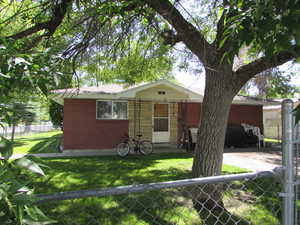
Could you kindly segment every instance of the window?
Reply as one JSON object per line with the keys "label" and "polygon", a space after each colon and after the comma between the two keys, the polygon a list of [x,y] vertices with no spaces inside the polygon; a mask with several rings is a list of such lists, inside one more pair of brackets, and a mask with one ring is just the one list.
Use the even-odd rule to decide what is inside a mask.
{"label": "window", "polygon": [[121,101],[112,101],[106,100],[104,101],[100,100],[102,101],[97,101],[96,106],[96,118],[99,119],[118,119],[122,120],[123,119],[127,119],[127,102]]}

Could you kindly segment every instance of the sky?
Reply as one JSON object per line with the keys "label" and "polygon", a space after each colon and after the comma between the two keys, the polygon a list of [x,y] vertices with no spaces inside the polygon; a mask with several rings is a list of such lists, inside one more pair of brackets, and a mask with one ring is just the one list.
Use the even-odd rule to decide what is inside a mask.
{"label": "sky", "polygon": [[186,87],[189,88],[194,87],[198,87],[202,89],[204,89],[205,85],[205,77],[204,73],[200,74],[201,75],[196,75],[192,74],[187,71],[188,72],[182,71],[178,72],[179,71],[176,71],[175,79]]}

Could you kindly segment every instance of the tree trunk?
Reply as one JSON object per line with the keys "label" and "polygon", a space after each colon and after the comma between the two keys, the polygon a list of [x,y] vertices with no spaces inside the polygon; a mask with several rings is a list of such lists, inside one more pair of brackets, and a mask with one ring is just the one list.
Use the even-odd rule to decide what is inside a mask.
{"label": "tree trunk", "polygon": [[11,140],[12,143],[14,140],[15,132],[16,124],[13,123],[12,126]]}
{"label": "tree trunk", "polygon": [[221,69],[216,68],[215,70],[209,69],[206,70],[206,80],[205,95],[203,100],[201,116],[197,141],[192,171],[193,177],[212,176],[221,174],[221,169],[223,157],[223,152],[226,128],[230,109],[233,98],[237,93],[236,89],[230,80],[231,74],[231,70]]}
{"label": "tree trunk", "polygon": [[[233,82],[232,75],[231,66],[228,65],[214,69],[206,69],[206,80],[205,95],[203,100],[200,124],[194,158],[192,172],[193,177],[202,177],[220,175],[223,161],[223,153],[225,137],[225,133],[231,104],[234,97],[237,93],[239,89],[237,83]],[[226,220],[231,219],[231,217],[224,207],[222,199],[222,184],[217,185],[211,185],[199,186],[193,193],[193,199],[194,207],[198,212],[201,218],[205,218],[205,224],[224,224],[220,221],[222,218]]]}

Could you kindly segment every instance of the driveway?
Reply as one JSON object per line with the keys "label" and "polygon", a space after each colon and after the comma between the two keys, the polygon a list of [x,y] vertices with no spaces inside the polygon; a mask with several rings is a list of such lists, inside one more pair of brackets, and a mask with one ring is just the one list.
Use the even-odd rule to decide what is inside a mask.
{"label": "driveway", "polygon": [[[281,151],[271,151],[269,152],[240,152],[224,153],[223,158],[223,164],[226,164],[235,166],[253,171],[256,171],[271,170],[276,167],[281,166],[282,166],[282,155]],[[298,163],[300,163],[300,156],[298,159]],[[300,168],[298,168],[298,175],[300,172]]]}

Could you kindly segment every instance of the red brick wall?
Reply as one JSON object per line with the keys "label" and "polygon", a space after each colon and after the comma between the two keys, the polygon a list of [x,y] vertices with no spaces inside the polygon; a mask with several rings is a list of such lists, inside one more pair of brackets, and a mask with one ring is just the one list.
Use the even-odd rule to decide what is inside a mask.
{"label": "red brick wall", "polygon": [[186,125],[189,127],[198,127],[200,119],[201,111],[201,103],[179,103],[178,108],[178,113],[179,127],[181,123],[181,121],[185,121]]}
{"label": "red brick wall", "polygon": [[128,133],[128,120],[96,120],[96,100],[84,99],[64,99],[64,149],[105,149],[114,148],[122,139],[124,133]]}
{"label": "red brick wall", "polygon": [[[263,115],[262,106],[252,105],[242,105],[232,104],[228,120],[228,124],[235,125],[239,125],[242,123],[246,123],[252,125],[257,126],[261,128],[261,131],[263,131]],[[180,139],[182,130],[181,123],[183,115],[185,117],[186,125],[189,127],[198,127],[200,121],[201,113],[201,103],[179,103],[178,128],[178,132],[179,132],[178,136]],[[182,110],[183,110],[187,113],[182,114]]]}

